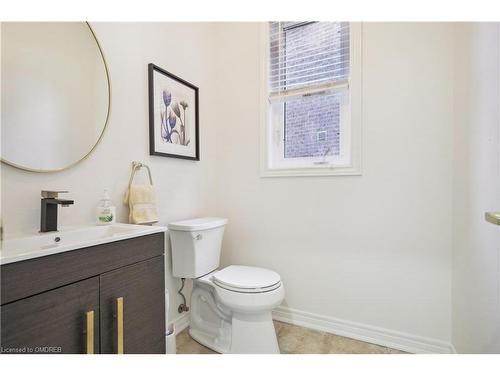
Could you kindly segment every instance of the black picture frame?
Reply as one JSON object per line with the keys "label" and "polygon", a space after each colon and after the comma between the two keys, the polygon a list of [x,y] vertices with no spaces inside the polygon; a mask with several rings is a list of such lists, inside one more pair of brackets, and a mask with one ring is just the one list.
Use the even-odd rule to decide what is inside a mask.
{"label": "black picture frame", "polygon": [[[149,107],[149,150],[150,155],[176,158],[189,160],[200,161],[199,142],[199,88],[191,83],[171,73],[152,63],[148,64]],[[194,91],[195,129],[195,155],[193,156],[182,155],[171,153],[161,152],[155,149],[155,90],[154,73],[157,72],[182,85],[186,86]]]}

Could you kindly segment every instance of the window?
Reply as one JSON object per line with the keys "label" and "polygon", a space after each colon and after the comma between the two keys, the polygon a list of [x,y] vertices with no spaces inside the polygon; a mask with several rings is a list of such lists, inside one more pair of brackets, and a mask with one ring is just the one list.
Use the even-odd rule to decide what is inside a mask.
{"label": "window", "polygon": [[359,93],[360,81],[359,65],[360,55],[360,36],[359,25],[342,22],[271,22],[266,25],[265,40],[266,55],[263,79],[263,105],[266,110],[263,119],[263,176],[296,175],[360,174],[360,97]]}

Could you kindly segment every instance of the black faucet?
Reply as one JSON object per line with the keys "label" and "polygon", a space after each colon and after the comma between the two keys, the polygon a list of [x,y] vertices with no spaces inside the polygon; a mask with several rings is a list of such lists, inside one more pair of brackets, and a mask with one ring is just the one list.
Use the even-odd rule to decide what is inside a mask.
{"label": "black faucet", "polygon": [[46,232],[57,231],[57,221],[58,205],[62,205],[64,207],[74,204],[73,200],[62,199],[58,199],[58,193],[67,193],[67,191],[42,191],[41,208],[41,217],[40,232]]}

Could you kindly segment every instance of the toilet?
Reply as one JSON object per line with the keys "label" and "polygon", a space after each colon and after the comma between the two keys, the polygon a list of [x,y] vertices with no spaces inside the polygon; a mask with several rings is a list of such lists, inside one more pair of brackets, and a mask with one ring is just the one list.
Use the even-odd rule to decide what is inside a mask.
{"label": "toilet", "polygon": [[280,304],[284,297],[284,288],[279,274],[268,269],[241,265],[232,265],[219,270],[222,240],[227,219],[208,217],[170,223],[168,227],[172,246],[173,277],[194,279],[190,307],[190,322],[189,333],[192,338],[201,344],[219,353],[280,353],[272,318],[272,310]]}

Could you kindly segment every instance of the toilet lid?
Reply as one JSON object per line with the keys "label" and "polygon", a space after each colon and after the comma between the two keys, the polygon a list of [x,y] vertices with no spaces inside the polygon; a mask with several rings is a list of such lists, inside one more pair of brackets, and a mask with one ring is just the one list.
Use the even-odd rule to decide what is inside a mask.
{"label": "toilet lid", "polygon": [[227,286],[231,288],[246,289],[260,289],[276,285],[280,282],[280,275],[273,271],[267,269],[255,267],[233,265],[225,268],[220,271],[216,272],[213,276],[214,281],[222,286]]}

